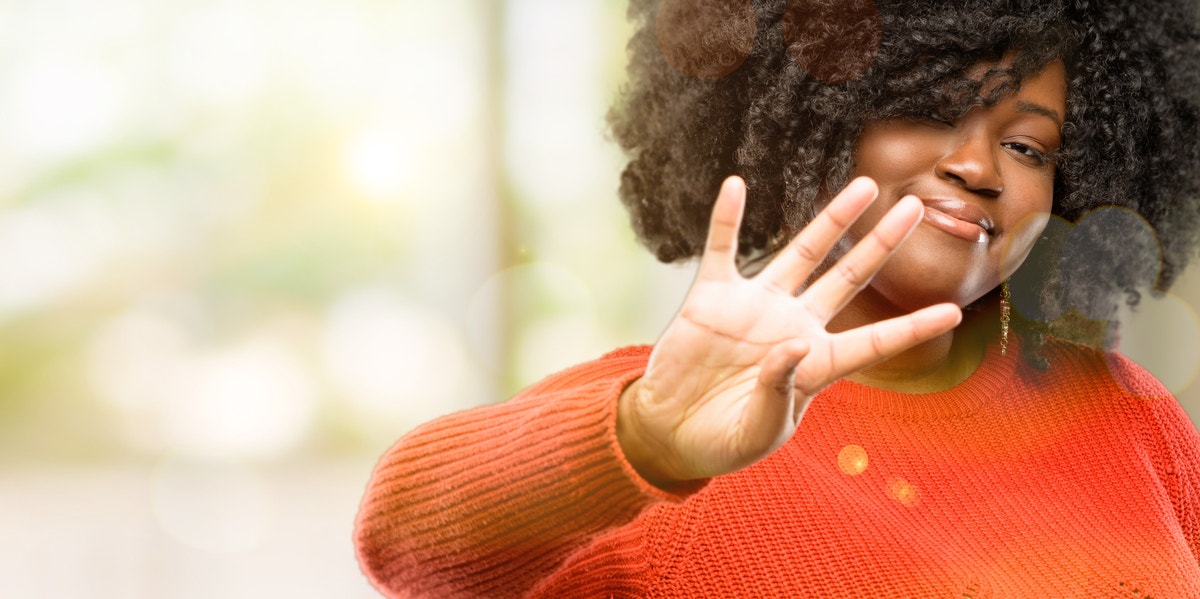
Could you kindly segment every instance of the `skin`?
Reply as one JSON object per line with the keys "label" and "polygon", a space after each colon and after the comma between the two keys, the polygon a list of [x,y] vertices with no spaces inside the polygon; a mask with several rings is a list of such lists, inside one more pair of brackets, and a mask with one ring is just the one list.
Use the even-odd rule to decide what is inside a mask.
{"label": "skin", "polygon": [[[618,402],[617,438],[629,462],[648,482],[667,489],[695,480],[732,472],[767,457],[793,434],[806,406],[818,392],[841,377],[910,393],[944,389],[959,383],[979,365],[986,336],[981,325],[963,324],[961,308],[985,295],[1024,260],[1047,221],[1053,197],[1053,164],[1036,157],[1053,154],[1061,141],[1060,124],[1065,111],[1065,73],[1060,63],[1053,63],[1013,95],[991,107],[976,107],[952,123],[888,120],[867,126],[857,143],[855,179],[757,275],[745,279],[735,267],[737,234],[745,201],[745,183],[735,176],[725,180],[713,209],[708,240],[696,278],[680,310],[654,348],[644,375],[625,389]],[[805,285],[843,235],[857,243],[813,283]],[[986,216],[987,231],[945,218]]]}
{"label": "skin", "polygon": [[[880,196],[848,230],[849,239],[861,239],[903,195],[915,194],[927,203],[926,217],[910,237],[852,303],[829,324],[833,330],[843,330],[905,313],[943,300],[964,307],[977,301],[1014,273],[1030,252],[1047,223],[1052,205],[1055,168],[1053,157],[1062,144],[1061,127],[1066,111],[1065,67],[1056,60],[1036,76],[1025,81],[1017,93],[990,107],[976,107],[951,124],[934,120],[887,120],[868,125],[858,140],[853,175],[871,177],[880,185]],[[996,314],[984,311],[964,327],[848,377],[864,384],[913,393],[947,389],[967,378],[982,358],[984,343],[995,330]],[[979,242],[962,239],[938,226],[937,208],[964,203],[963,213],[985,216],[991,225]],[[965,334],[978,324],[981,334]]]}

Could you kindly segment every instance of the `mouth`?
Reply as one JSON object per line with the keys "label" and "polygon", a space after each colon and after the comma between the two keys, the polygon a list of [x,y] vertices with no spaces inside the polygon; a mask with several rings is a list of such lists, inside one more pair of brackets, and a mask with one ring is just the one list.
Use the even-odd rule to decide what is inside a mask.
{"label": "mouth", "polygon": [[995,232],[994,222],[984,210],[974,205],[955,198],[921,198],[925,206],[924,220],[935,228],[971,243],[986,243]]}

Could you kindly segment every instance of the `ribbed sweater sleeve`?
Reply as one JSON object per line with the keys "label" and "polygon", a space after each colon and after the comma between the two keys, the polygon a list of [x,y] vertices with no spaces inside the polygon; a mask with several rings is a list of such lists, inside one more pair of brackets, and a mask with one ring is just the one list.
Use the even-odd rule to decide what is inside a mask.
{"label": "ribbed sweater sleeve", "polygon": [[505,403],[453,414],[419,427],[388,450],[374,470],[356,522],[355,539],[360,566],[373,584],[388,597],[519,597],[596,534],[627,523],[651,502],[680,499],[644,483],[622,456],[615,437],[616,400],[623,388],[643,372],[649,348],[629,348],[552,376]]}
{"label": "ribbed sweater sleeve", "polygon": [[1200,563],[1200,436],[1176,401],[1154,401],[1152,408],[1155,423],[1161,432],[1161,445],[1164,465],[1160,471],[1171,497],[1176,516],[1196,560]]}
{"label": "ribbed sweater sleeve", "polygon": [[1145,411],[1144,425],[1147,431],[1147,447],[1155,471],[1170,497],[1175,516],[1196,560],[1200,562],[1200,436],[1187,414],[1167,389],[1149,373],[1128,359],[1118,354],[1109,354],[1108,365],[1115,381],[1136,399]]}

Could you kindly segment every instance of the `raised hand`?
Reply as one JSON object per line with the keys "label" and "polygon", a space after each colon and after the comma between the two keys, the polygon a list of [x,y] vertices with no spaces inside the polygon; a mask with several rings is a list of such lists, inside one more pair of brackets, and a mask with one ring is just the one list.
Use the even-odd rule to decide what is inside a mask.
{"label": "raised hand", "polygon": [[962,316],[958,306],[942,303],[899,317],[834,334],[825,326],[860,291],[921,220],[924,207],[912,196],[900,200],[864,239],[802,293],[796,294],[849,226],[878,195],[876,184],[868,178],[855,179],[756,276],[745,279],[736,269],[737,238],[747,190],[741,178],[731,177],[724,182],[713,209],[709,234],[696,278],[680,310],[654,348],[644,375],[623,392],[618,407],[617,436],[625,455],[644,478],[661,487],[732,472],[766,457],[792,436],[807,404],[819,391],[836,380],[955,328]]}

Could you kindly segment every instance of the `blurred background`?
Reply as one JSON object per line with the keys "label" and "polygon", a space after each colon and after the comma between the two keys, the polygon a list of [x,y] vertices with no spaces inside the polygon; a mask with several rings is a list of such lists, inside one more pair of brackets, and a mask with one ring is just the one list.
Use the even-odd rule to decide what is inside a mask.
{"label": "blurred background", "polygon": [[[350,533],[359,497],[377,456],[414,425],[445,413],[502,400],[527,383],[620,345],[652,342],[678,305],[692,274],[690,266],[661,266],[636,245],[615,193],[622,157],[605,137],[604,113],[621,82],[627,28],[622,0],[14,0],[0,5],[0,598],[375,597],[354,563]],[[1135,314],[1121,347],[1174,389],[1194,417],[1200,416],[1200,396],[1192,384],[1200,360],[1199,279],[1191,269],[1173,293],[1151,301]]]}

